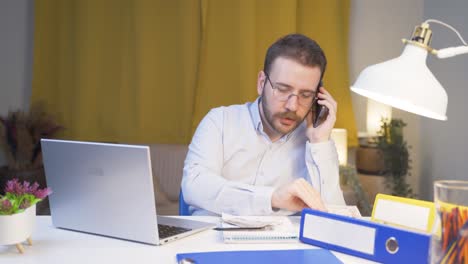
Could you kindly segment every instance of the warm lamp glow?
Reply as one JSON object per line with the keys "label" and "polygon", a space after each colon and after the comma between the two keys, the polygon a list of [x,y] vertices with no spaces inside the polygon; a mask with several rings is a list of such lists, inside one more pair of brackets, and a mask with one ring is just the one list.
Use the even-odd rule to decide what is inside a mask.
{"label": "warm lamp glow", "polygon": [[339,164],[343,166],[347,164],[347,151],[348,153],[347,144],[347,133],[346,129],[338,128],[334,128],[336,129],[332,129],[331,137],[332,139],[335,143],[337,150],[338,154]]}
{"label": "warm lamp glow", "polygon": [[378,131],[380,130],[381,122],[383,117],[384,118],[390,120],[392,116],[392,110],[391,106],[380,103],[375,101],[371,99],[368,99],[367,106],[367,132],[369,136],[376,136]]}

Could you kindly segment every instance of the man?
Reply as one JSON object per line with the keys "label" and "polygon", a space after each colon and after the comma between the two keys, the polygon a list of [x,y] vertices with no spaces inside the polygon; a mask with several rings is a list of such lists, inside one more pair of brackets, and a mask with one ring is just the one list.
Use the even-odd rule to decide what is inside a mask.
{"label": "man", "polygon": [[[264,69],[258,73],[257,88],[259,96],[255,102],[212,109],[200,123],[191,142],[185,162],[182,183],[182,191],[193,215],[221,214],[222,212],[239,215],[255,215],[290,214],[308,207],[320,210],[326,210],[325,204],[344,204],[343,194],[339,186],[338,161],[336,149],[330,135],[336,119],[337,103],[326,89],[319,86],[326,68],[326,59],[322,50],[316,42],[300,34],[292,34],[281,38],[268,49],[264,64]],[[312,122],[313,115],[310,110],[316,97],[319,104],[328,108],[328,114],[325,120],[314,129]]]}

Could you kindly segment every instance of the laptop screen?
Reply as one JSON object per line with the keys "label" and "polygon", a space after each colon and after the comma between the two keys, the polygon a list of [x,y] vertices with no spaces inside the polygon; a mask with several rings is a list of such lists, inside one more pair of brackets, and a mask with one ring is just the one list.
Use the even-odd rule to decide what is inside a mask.
{"label": "laptop screen", "polygon": [[114,237],[154,244],[157,244],[157,219],[149,146],[113,144],[76,141],[41,139],[47,184],[54,192],[49,196],[53,224],[58,227]]}

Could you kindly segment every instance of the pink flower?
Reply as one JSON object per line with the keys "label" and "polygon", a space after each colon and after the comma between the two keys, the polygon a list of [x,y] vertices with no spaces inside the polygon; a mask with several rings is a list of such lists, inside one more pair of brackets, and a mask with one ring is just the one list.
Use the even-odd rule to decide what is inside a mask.
{"label": "pink flower", "polygon": [[13,214],[17,213],[34,205],[42,200],[52,193],[51,189],[49,188],[40,189],[40,185],[36,182],[31,185],[29,182],[25,181],[21,184],[18,179],[14,179],[7,182],[5,189],[5,195],[0,201],[0,215],[9,214]]}
{"label": "pink flower", "polygon": [[25,181],[23,185],[24,185],[25,191],[26,193],[33,194],[38,190],[39,186],[40,185],[36,182],[31,186],[30,187],[30,183]]}
{"label": "pink flower", "polygon": [[14,179],[9,181],[8,181],[5,188],[5,193],[10,193],[19,196],[26,194],[31,194],[35,196],[37,198],[42,200],[43,199],[52,193],[51,189],[49,188],[40,189],[38,184],[36,181],[32,186],[29,182],[25,181],[21,184],[18,180],[19,179]]}
{"label": "pink flower", "polygon": [[22,184],[17,180],[19,179],[15,179],[8,181],[5,188],[5,193],[11,193],[17,195],[21,195],[25,193],[25,189]]}
{"label": "pink flower", "polygon": [[11,209],[12,205],[10,201],[6,199],[4,200],[0,203],[0,210],[2,210],[7,211]]}
{"label": "pink flower", "polygon": [[36,181],[32,186],[29,182],[25,181],[21,184],[18,180],[19,179],[15,179],[8,181],[5,188],[5,193],[9,193],[17,195],[30,194],[34,195],[35,196],[40,199],[44,199],[47,195],[51,194],[51,192],[50,188],[39,189],[39,185]]}
{"label": "pink flower", "polygon": [[32,194],[36,197],[40,199],[43,199],[52,193],[51,189],[49,188],[45,188],[43,189],[39,189],[35,190]]}

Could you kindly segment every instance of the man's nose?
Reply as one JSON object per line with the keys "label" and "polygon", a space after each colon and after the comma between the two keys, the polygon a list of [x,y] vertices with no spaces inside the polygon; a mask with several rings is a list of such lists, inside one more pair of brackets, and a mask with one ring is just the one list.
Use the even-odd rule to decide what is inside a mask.
{"label": "man's nose", "polygon": [[298,96],[294,94],[290,94],[287,101],[286,108],[290,111],[296,111],[298,107]]}

